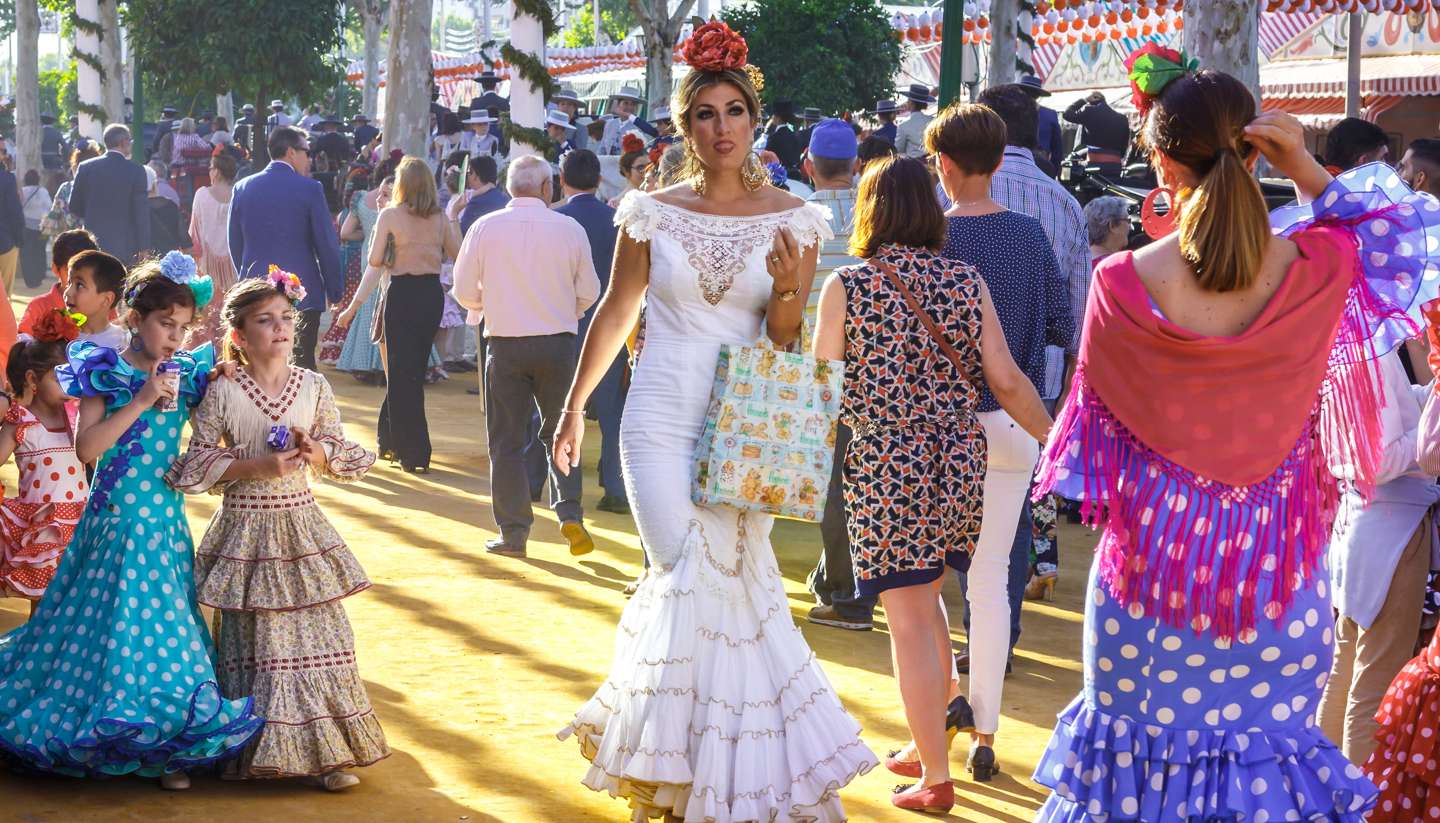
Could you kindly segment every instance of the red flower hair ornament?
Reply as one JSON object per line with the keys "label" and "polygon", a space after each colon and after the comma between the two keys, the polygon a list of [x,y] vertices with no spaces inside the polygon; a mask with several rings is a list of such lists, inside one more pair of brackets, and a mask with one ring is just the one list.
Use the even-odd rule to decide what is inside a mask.
{"label": "red flower hair ornament", "polygon": [[746,73],[757,93],[764,88],[764,78],[759,69],[748,63],[748,46],[743,37],[721,21],[712,21],[695,28],[691,36],[682,46],[682,58],[694,70],[710,72],[739,71]]}
{"label": "red flower hair ornament", "polygon": [[622,154],[627,154],[633,152],[645,150],[645,141],[633,133],[627,133],[622,137],[621,144]]}
{"label": "red flower hair ornament", "polygon": [[80,325],[86,321],[84,314],[72,313],[56,308],[38,318],[33,325],[33,339],[43,342],[63,341],[67,343],[75,341],[80,336]]}
{"label": "red flower hair ornament", "polygon": [[1198,61],[1190,58],[1183,52],[1163,47],[1152,41],[1130,54],[1124,62],[1132,92],[1132,102],[1138,112],[1143,116],[1147,115],[1154,102],[1170,83],[1195,71],[1198,67]]}

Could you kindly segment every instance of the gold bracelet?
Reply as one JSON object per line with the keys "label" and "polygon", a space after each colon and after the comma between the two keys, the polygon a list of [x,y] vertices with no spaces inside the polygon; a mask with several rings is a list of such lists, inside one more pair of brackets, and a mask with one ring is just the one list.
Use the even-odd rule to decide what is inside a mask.
{"label": "gold bracelet", "polygon": [[562,410],[562,415],[567,414],[578,414],[582,415],[586,413],[583,409],[579,410],[566,409]]}

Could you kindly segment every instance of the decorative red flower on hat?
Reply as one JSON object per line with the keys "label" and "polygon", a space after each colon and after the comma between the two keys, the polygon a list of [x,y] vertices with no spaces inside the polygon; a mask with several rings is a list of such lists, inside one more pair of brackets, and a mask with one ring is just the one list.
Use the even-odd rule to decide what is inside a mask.
{"label": "decorative red flower on hat", "polygon": [[622,154],[627,154],[631,152],[643,151],[645,147],[644,141],[639,137],[632,133],[627,133],[622,138],[621,144]]}
{"label": "decorative red flower on hat", "polygon": [[743,37],[722,21],[713,21],[698,27],[682,47],[682,55],[685,61],[692,69],[711,72],[743,70],[748,58],[748,47]]}

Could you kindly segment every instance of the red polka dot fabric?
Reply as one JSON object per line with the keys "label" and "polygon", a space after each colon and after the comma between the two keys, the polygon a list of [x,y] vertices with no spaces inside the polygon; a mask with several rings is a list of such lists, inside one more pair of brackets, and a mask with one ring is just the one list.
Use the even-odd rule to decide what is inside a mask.
{"label": "red polka dot fabric", "polygon": [[1376,716],[1380,726],[1377,736],[1379,747],[1365,764],[1364,770],[1380,791],[1376,806],[1369,819],[1370,823],[1420,823],[1440,820],[1440,631],[1437,632],[1427,649],[1407,664],[1393,682]]}

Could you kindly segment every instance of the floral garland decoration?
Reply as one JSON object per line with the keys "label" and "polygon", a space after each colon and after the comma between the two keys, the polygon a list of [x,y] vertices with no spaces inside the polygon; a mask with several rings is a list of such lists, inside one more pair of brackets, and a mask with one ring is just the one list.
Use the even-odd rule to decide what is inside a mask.
{"label": "floral garland decoration", "polygon": [[[80,17],[77,11],[72,10],[69,15],[69,22],[73,28],[95,36],[100,41],[105,37],[103,26],[98,22]],[[71,51],[77,60],[84,63],[95,72],[102,82],[106,79],[107,73],[99,56],[81,49],[77,47]],[[85,114],[102,123],[108,122],[111,118],[108,112],[101,106],[83,101],[77,101],[75,108],[76,113]]]}
{"label": "floral garland decoration", "polygon": [[296,274],[283,270],[278,266],[272,263],[268,268],[266,279],[276,290],[293,304],[297,304],[305,299],[307,293],[300,279]]}

